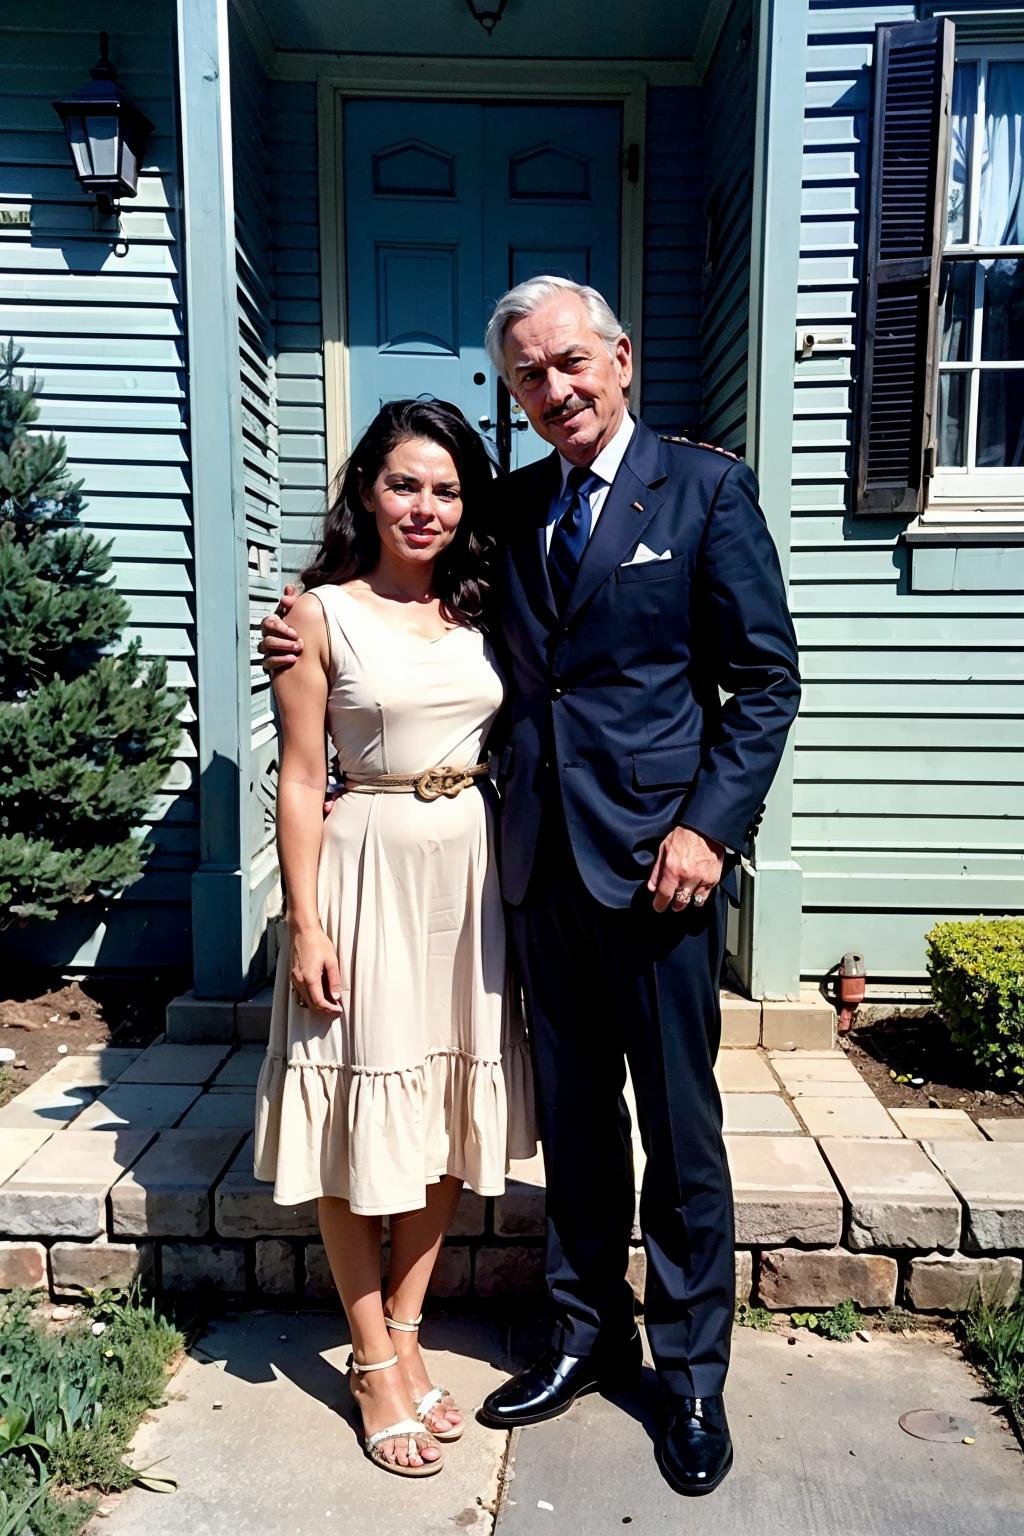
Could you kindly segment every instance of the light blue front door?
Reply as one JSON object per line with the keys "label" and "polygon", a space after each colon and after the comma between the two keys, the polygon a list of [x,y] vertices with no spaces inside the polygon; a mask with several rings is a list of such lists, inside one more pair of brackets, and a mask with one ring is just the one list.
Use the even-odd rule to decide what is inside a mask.
{"label": "light blue front door", "polygon": [[558,273],[599,288],[615,307],[619,302],[621,123],[617,107],[367,101],[347,103],[344,115],[347,302],[351,431],[354,441],[385,400],[426,394],[453,401],[482,432],[496,457],[513,469],[550,451],[530,429],[493,374],[483,348],[483,332],[494,301],[512,284],[540,272]]}

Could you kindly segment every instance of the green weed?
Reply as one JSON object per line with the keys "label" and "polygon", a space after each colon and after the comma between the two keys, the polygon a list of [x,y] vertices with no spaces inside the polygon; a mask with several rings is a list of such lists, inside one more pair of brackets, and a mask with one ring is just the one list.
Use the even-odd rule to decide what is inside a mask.
{"label": "green weed", "polygon": [[847,1342],[856,1331],[864,1326],[865,1319],[851,1299],[845,1299],[826,1311],[814,1311],[794,1312],[790,1314],[792,1323],[820,1333],[825,1338],[840,1342]]}
{"label": "green weed", "polygon": [[881,1331],[902,1335],[908,1335],[915,1332],[918,1327],[918,1319],[913,1313],[899,1306],[893,1306],[880,1314],[877,1319],[877,1326]]}
{"label": "green weed", "polygon": [[735,1319],[737,1325],[764,1332],[773,1331],[776,1316],[766,1308],[743,1302],[737,1308]]}

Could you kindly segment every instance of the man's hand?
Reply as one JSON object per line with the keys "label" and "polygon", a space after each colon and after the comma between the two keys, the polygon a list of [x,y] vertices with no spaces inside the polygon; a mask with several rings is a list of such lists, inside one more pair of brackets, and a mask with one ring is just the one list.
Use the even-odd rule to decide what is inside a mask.
{"label": "man's hand", "polygon": [[669,909],[681,911],[692,902],[697,907],[703,906],[709,895],[721,878],[725,852],[724,846],[686,827],[676,827],[662,842],[648,881],[648,890],[654,893],[654,910],[660,913]]}
{"label": "man's hand", "polygon": [[288,583],[274,613],[264,618],[261,624],[262,637],[258,649],[263,658],[263,670],[272,676],[291,667],[303,649],[303,643],[297,632],[284,621],[298,595],[296,588]]}

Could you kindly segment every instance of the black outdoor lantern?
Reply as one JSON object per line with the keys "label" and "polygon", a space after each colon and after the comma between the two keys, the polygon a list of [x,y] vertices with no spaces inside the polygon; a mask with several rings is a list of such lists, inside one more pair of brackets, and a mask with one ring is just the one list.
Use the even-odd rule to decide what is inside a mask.
{"label": "black outdoor lantern", "polygon": [[134,104],[117,82],[115,70],[109,59],[109,36],[103,31],[100,35],[100,58],[90,71],[91,83],[52,104],[63,121],[76,177],[86,191],[96,196],[100,213],[108,215],[118,212],[119,198],[136,196],[139,168],[147,140],[154,126]]}
{"label": "black outdoor lantern", "polygon": [[496,0],[490,5],[479,3],[479,0],[465,0],[472,16],[490,36],[501,19],[506,8],[507,0]]}

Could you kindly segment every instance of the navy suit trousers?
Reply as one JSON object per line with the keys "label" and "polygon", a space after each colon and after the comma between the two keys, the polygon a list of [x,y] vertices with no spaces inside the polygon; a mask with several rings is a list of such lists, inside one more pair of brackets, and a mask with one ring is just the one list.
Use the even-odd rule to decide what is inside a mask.
{"label": "navy suit trousers", "polygon": [[640,1200],[640,1220],[647,1257],[645,1321],[655,1365],[671,1395],[711,1396],[722,1391],[728,1364],[735,1295],[733,1204],[722,1133],[722,1104],[712,1071],[720,1040],[719,982],[724,950],[726,898],[718,888],[702,909],[656,914],[645,886],[629,909],[614,910],[595,901],[577,871],[556,791],[547,796],[538,851],[525,901],[508,915],[527,999],[547,1183],[547,1282],[557,1318],[553,1343],[570,1354],[585,1355],[600,1341],[613,1345],[633,1331],[633,1294],[625,1277],[635,1205],[631,1128],[623,1093],[628,1059],[646,1160]]}

